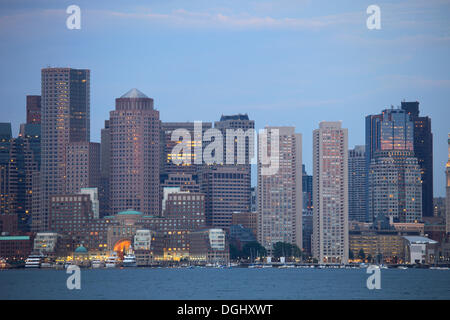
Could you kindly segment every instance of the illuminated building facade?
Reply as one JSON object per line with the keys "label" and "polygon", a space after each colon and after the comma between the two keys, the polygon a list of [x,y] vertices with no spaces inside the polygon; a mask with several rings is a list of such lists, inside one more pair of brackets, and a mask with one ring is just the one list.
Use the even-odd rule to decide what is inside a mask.
{"label": "illuminated building facade", "polygon": [[100,184],[100,144],[91,142],[75,142],[73,143],[69,143],[66,148],[66,157],[65,194],[78,194],[82,188],[98,188]]}
{"label": "illuminated building facade", "polygon": [[143,212],[147,215],[160,215],[160,209],[160,127],[159,112],[153,108],[153,99],[148,97],[137,89],[132,89],[121,97],[116,99],[116,109],[110,112],[109,128],[110,132],[110,192],[111,214],[131,209]]}

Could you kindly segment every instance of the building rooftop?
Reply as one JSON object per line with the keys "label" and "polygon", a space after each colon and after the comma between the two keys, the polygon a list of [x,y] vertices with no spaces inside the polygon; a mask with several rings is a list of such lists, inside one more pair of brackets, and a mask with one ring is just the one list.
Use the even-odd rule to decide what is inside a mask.
{"label": "building rooftop", "polygon": [[424,244],[428,243],[429,244],[436,244],[437,242],[437,241],[430,239],[426,237],[418,236],[404,236],[405,239],[411,243],[413,243],[420,244],[420,243]]}
{"label": "building rooftop", "polygon": [[132,88],[132,89],[128,91],[128,92],[121,96],[121,98],[148,98],[148,96],[147,96],[143,93],[137,89],[136,88]]}
{"label": "building rooftop", "polygon": [[0,240],[11,240],[9,241],[14,240],[12,241],[19,240],[30,240],[30,237],[28,236],[0,236]]}
{"label": "building rooftop", "polygon": [[75,253],[87,253],[87,249],[83,246],[82,245],[78,247],[77,247],[75,251]]}
{"label": "building rooftop", "polygon": [[118,213],[118,215],[143,215],[143,213],[138,211],[132,210],[126,210],[128,211],[123,211]]}

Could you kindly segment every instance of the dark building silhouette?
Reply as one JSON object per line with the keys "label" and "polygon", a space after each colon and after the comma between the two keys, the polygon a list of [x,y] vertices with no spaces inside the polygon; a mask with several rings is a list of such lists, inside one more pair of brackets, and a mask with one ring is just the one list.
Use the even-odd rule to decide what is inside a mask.
{"label": "dark building silhouette", "polygon": [[40,124],[41,122],[41,96],[39,95],[28,95],[26,98],[26,123],[29,124]]}
{"label": "dark building silhouette", "polygon": [[410,115],[411,119],[414,123],[414,153],[418,160],[420,166],[422,182],[422,216],[429,217],[433,216],[433,135],[431,129],[431,119],[427,116],[419,116],[419,102],[402,102],[400,107]]}

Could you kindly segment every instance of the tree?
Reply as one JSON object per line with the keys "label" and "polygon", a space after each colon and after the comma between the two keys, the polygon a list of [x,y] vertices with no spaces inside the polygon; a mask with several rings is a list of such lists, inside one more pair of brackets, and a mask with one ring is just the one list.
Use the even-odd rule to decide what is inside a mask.
{"label": "tree", "polygon": [[286,257],[302,257],[302,252],[300,248],[297,245],[284,242],[278,242],[273,245],[274,250],[274,254],[273,252],[275,258]]}
{"label": "tree", "polygon": [[260,244],[256,241],[252,241],[245,244],[242,250],[242,253],[244,257],[256,258],[257,257],[262,257],[266,256],[266,249]]}
{"label": "tree", "polygon": [[358,254],[358,258],[362,260],[363,262],[365,259],[365,254],[363,249],[360,249]]}
{"label": "tree", "polygon": [[354,254],[352,250],[350,248],[349,253],[349,259],[352,260],[354,259]]}
{"label": "tree", "polygon": [[242,251],[238,249],[235,245],[231,244],[230,245],[230,259],[235,260],[241,258],[243,254]]}

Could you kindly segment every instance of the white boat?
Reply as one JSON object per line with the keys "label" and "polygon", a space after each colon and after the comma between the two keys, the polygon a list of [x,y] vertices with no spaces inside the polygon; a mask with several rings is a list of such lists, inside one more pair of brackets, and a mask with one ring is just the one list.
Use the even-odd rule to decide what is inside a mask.
{"label": "white boat", "polygon": [[137,266],[136,262],[136,258],[134,254],[128,254],[124,256],[124,259],[122,263],[123,265],[123,267],[135,267]]}
{"label": "white boat", "polygon": [[407,267],[403,266],[399,266],[397,269],[405,270],[408,269]]}
{"label": "white boat", "polygon": [[92,268],[101,268],[105,267],[105,263],[102,261],[98,259],[94,259],[93,261],[92,259]]}
{"label": "white boat", "polygon": [[66,270],[69,266],[73,265],[72,261],[66,261],[64,267]]}
{"label": "white boat", "polygon": [[30,255],[25,261],[25,268],[40,268],[41,266],[42,261],[44,258],[44,256],[42,255]]}
{"label": "white boat", "polygon": [[49,262],[42,262],[40,267],[43,268],[53,268],[53,264]]}
{"label": "white boat", "polygon": [[108,268],[115,268],[119,262],[119,260],[116,252],[113,252],[113,254],[107,258],[106,262],[105,260],[105,267]]}

